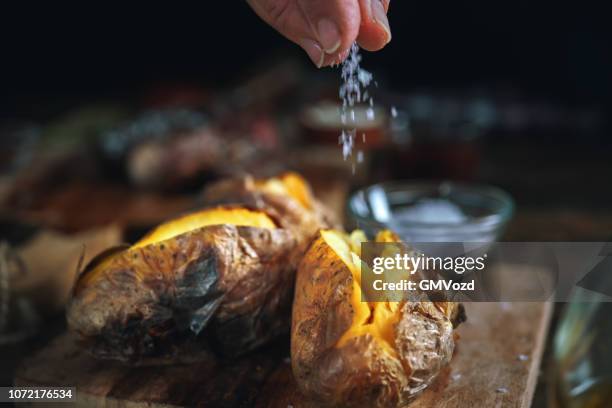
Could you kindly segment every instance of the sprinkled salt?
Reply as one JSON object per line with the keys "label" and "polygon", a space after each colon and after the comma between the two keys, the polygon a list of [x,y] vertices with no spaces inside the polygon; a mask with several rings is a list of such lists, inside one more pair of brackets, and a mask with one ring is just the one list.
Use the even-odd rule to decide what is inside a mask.
{"label": "sprinkled salt", "polygon": [[505,387],[500,387],[496,389],[496,392],[502,394],[506,394],[508,391],[509,390]]}
{"label": "sprinkled salt", "polygon": [[529,356],[525,354],[520,354],[517,356],[517,360],[520,361],[527,361],[529,358]]}
{"label": "sprinkled salt", "polygon": [[[347,125],[347,112],[353,123],[355,123],[355,112],[354,108],[355,104],[364,102],[368,100],[371,107],[373,106],[373,101],[366,90],[373,78],[371,73],[365,70],[360,67],[361,57],[358,44],[354,43],[351,47],[348,56],[342,64],[341,73],[342,83],[339,90],[339,95],[342,101],[342,105],[341,120],[343,125]],[[342,147],[342,152],[344,160],[348,159],[351,155],[355,142],[356,129],[351,130],[343,130],[339,138],[339,143]],[[372,108],[366,113],[369,121],[374,119],[374,112]]]}
{"label": "sprinkled salt", "polygon": [[348,58],[342,63],[341,76],[343,83],[340,88],[339,95],[343,102],[343,106],[348,107],[352,107],[357,103],[365,101],[366,89],[372,81],[372,74],[360,67],[361,57],[358,46],[355,42],[351,47]]}
{"label": "sprinkled salt", "polygon": [[397,110],[395,106],[391,107],[391,116],[394,118],[396,118],[398,114]]}
{"label": "sprinkled salt", "polygon": [[451,377],[453,381],[458,381],[462,377],[461,373],[453,373]]}
{"label": "sprinkled salt", "polygon": [[357,152],[357,162],[359,163],[363,162],[364,157],[363,150],[362,152],[361,150]]}

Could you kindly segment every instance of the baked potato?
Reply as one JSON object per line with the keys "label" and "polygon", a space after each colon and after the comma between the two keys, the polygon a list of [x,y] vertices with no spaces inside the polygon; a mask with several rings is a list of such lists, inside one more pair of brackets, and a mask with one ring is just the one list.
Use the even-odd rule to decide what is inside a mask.
{"label": "baked potato", "polygon": [[[454,347],[453,327],[464,318],[462,305],[449,302],[362,302],[360,285],[361,279],[360,243],[366,239],[363,233],[355,232],[349,236],[335,230],[323,230],[306,253],[298,269],[292,315],[291,357],[294,376],[301,392],[324,406],[361,407],[399,407],[405,405],[417,394],[429,385],[443,366],[449,363]],[[393,233],[384,230],[376,238],[376,242],[394,242],[399,241]]]}
{"label": "baked potato", "polygon": [[315,215],[302,196],[289,190],[270,190],[266,183],[282,183],[281,179],[264,180],[250,194],[260,194],[275,205],[249,206],[247,194],[243,196],[241,205],[217,205],[170,221],[159,226],[134,245],[109,249],[90,262],[77,279],[67,310],[69,328],[78,333],[97,356],[136,363],[143,360],[184,361],[186,356],[196,356],[198,350],[214,349],[224,355],[239,355],[290,329],[290,313],[296,269],[308,243],[313,239],[318,229],[326,225]]}

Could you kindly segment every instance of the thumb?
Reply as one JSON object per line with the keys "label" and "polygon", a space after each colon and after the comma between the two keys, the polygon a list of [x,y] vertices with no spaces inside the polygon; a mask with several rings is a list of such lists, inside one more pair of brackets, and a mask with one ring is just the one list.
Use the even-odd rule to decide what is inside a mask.
{"label": "thumb", "polygon": [[361,18],[358,0],[247,0],[256,13],[265,21],[286,37],[301,46],[307,53],[313,62],[319,67],[340,61],[357,37]]}
{"label": "thumb", "polygon": [[365,49],[371,51],[377,51],[384,47],[391,39],[391,32],[389,22],[387,17],[387,13],[389,6],[389,0],[359,0],[361,8],[361,25],[359,35],[357,39],[360,46]]}

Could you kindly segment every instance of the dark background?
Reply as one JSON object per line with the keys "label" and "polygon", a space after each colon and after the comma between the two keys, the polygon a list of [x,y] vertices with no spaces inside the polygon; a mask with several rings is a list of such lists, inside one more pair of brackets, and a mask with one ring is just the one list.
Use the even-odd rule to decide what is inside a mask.
{"label": "dark background", "polygon": [[[189,3],[139,4],[106,2],[80,3],[66,7],[32,4],[19,10],[4,10],[1,46],[2,75],[0,81],[3,119],[9,120],[37,115],[48,116],[86,100],[125,97],[160,82],[185,82],[218,85],[233,82],[252,67],[272,55],[283,54],[306,58],[297,47],[284,39],[260,21],[242,0]],[[530,1],[494,2],[481,0],[464,2],[395,0],[391,2],[390,16],[393,40],[385,50],[365,57],[365,64],[383,79],[388,88],[399,91],[410,91],[423,87],[430,89],[461,89],[477,87],[518,91],[530,97],[570,105],[608,107],[612,104],[612,30],[604,1],[598,6],[582,2],[536,2]]]}
{"label": "dark background", "polygon": [[[309,63],[305,53],[262,22],[242,0],[204,1],[188,3],[82,2],[70,5],[30,4],[0,10],[0,125],[50,122],[65,112],[100,100],[129,101],[162,84],[193,84],[220,89],[242,81],[256,67],[265,67],[273,59],[285,56]],[[392,0],[389,16],[394,39],[382,52],[364,54],[364,66],[375,73],[381,89],[402,94],[468,93],[478,90],[493,98],[500,112],[508,106],[496,102],[508,95],[513,103],[535,106],[542,104],[595,113],[607,119],[612,109],[612,26],[605,2],[523,1],[442,1]],[[511,193],[517,203],[517,214],[507,233],[508,240],[538,241],[609,240],[612,235],[612,191],[609,187],[612,171],[610,125],[602,123],[591,126],[577,126],[560,135],[563,125],[549,127],[544,145],[537,142],[543,128],[514,132],[499,125],[486,135],[476,181],[498,185]],[[21,357],[63,329],[63,316],[59,316],[37,343],[1,350],[8,369],[0,370],[0,384],[12,382],[12,371]],[[339,82],[339,72],[326,69],[321,74],[310,64],[308,69],[314,76],[327,74]],[[416,177],[407,171],[394,177]],[[543,398],[540,390],[535,405]]]}

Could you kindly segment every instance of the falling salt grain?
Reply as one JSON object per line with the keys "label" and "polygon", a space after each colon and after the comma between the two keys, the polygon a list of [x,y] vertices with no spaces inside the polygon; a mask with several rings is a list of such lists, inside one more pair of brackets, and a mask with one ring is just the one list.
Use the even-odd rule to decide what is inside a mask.
{"label": "falling salt grain", "polygon": [[527,361],[529,358],[529,356],[525,354],[520,354],[517,356],[517,360],[520,361]]}
{"label": "falling salt grain", "polygon": [[339,143],[342,147],[342,152],[344,160],[345,160],[352,155],[352,151],[354,143],[355,135],[355,131],[347,131],[343,130],[339,138]]}
{"label": "falling salt grain", "polygon": [[364,156],[363,151],[359,150],[361,151],[358,151],[357,156],[357,161],[358,163],[362,163],[364,158]]}
{"label": "falling salt grain", "polygon": [[370,107],[370,108],[367,109],[366,114],[367,120],[372,121],[375,119],[375,114],[374,109]]}
{"label": "falling salt grain", "polygon": [[368,85],[366,84],[368,84],[372,81],[373,75],[367,71],[363,70],[364,69],[359,69],[358,72],[358,78],[360,83]]}
{"label": "falling salt grain", "polygon": [[391,116],[394,118],[396,118],[398,113],[396,108],[395,107],[394,105],[392,108],[391,106]]}
{"label": "falling salt grain", "polygon": [[453,381],[458,381],[462,377],[461,373],[453,373],[451,377]]}
{"label": "falling salt grain", "polygon": [[501,394],[505,394],[508,393],[508,389],[505,387],[500,387],[496,389],[496,392]]}

